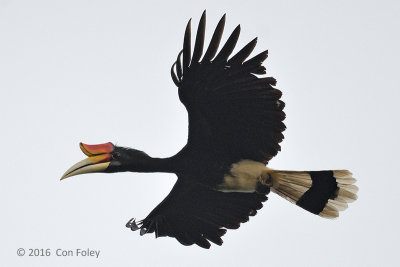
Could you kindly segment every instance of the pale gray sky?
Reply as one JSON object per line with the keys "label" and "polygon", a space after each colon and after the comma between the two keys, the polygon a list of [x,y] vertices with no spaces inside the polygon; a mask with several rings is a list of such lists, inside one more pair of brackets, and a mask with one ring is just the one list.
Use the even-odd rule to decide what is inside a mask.
{"label": "pale gray sky", "polygon": [[[0,0],[0,65],[1,161],[0,200],[2,204],[0,235],[0,262],[2,266],[397,266],[400,219],[396,203],[400,203],[399,154],[399,46],[400,4],[396,1],[202,1],[190,4],[186,1],[26,1]],[[287,125],[281,153],[269,163],[272,168],[301,170],[350,169],[358,180],[359,199],[336,220],[326,220],[308,213],[272,194],[259,214],[239,229],[226,233],[223,247],[213,246],[210,250],[182,246],[173,238],[155,238],[151,234],[141,237],[123,226],[132,217],[143,218],[168,194],[176,178],[169,174],[94,174],[74,177],[62,182],[58,181],[65,170],[84,157],[77,146],[80,141],[93,144],[111,141],[117,144],[141,149],[153,156],[169,156],[175,154],[187,141],[187,115],[168,72],[181,47],[185,25],[191,16],[195,28],[203,9],[207,9],[207,41],[222,14],[228,13],[224,41],[237,24],[243,26],[238,49],[255,37],[260,37],[255,53],[269,48],[269,57],[266,62],[268,74],[276,78],[286,103]],[[66,250],[87,249],[100,250],[100,257],[57,257],[54,252],[60,248]],[[47,257],[16,256],[18,249],[51,249],[52,256]]]}

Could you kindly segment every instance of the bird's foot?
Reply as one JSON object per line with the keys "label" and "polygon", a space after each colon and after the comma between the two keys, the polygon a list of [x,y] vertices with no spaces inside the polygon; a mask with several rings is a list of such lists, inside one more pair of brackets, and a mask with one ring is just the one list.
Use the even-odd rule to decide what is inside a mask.
{"label": "bird's foot", "polygon": [[135,220],[135,218],[130,219],[126,224],[126,227],[131,229],[133,231],[139,230],[140,228],[137,224]]}
{"label": "bird's foot", "polygon": [[256,187],[256,192],[264,194],[268,194],[270,191],[271,186],[272,188],[272,178],[269,173],[266,172],[257,177],[258,181]]}

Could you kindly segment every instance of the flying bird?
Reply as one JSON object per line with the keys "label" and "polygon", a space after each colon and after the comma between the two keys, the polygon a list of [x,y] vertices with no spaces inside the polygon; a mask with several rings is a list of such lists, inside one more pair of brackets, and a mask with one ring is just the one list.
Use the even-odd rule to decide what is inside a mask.
{"label": "flying bird", "polygon": [[89,157],[76,164],[66,171],[60,180],[80,174],[100,172],[106,173],[123,172],[164,172],[177,174],[177,181],[169,194],[147,217],[139,221],[131,220],[125,225],[132,230],[140,230],[140,235],[154,232],[156,237],[168,236],[175,238],[183,245],[197,245],[203,248],[209,248],[211,242],[222,246],[222,237],[228,229],[238,229],[241,223],[245,223],[261,209],[270,191],[310,212],[325,218],[334,218],[352,202],[357,199],[357,187],[351,173],[346,170],[304,171],[289,171],[272,169],[266,166],[272,157],[278,153],[283,136],[285,115],[283,111],[285,104],[281,99],[282,93],[276,87],[276,80],[271,77],[264,77],[266,70],[262,64],[268,55],[268,50],[248,59],[256,45],[257,38],[253,39],[238,52],[231,56],[239,37],[241,27],[237,26],[217,54],[225,24],[225,14],[217,25],[207,49],[203,54],[206,23],[206,12],[204,11],[199,22],[193,52],[191,42],[191,19],[187,24],[184,36],[183,47],[171,69],[172,80],[178,88],[179,99],[187,109],[189,126],[187,144],[174,156],[167,158],[154,158],[141,151],[108,143],[96,145],[80,144],[81,151]]}

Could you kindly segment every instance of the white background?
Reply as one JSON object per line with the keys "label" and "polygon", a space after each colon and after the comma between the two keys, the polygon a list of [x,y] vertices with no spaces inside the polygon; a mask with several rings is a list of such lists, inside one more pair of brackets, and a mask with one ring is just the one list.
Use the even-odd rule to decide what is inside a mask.
{"label": "white background", "polygon": [[[0,132],[1,192],[0,263],[4,266],[397,266],[399,247],[399,146],[399,46],[400,4],[396,1],[220,1],[198,1],[195,5],[184,1],[81,1],[22,1],[0,0]],[[239,229],[226,233],[223,246],[204,250],[196,246],[184,247],[172,238],[155,239],[151,234],[141,237],[123,226],[132,216],[142,220],[168,193],[177,178],[168,174],[94,174],[74,177],[61,182],[59,178],[67,168],[84,157],[77,146],[80,141],[90,144],[110,142],[143,150],[153,156],[163,157],[175,154],[187,141],[187,114],[177,95],[177,90],[170,77],[170,68],[181,48],[185,25],[192,16],[194,29],[204,9],[207,9],[207,44],[220,17],[227,12],[224,41],[237,24],[241,23],[242,31],[237,50],[255,37],[259,37],[256,53],[268,48],[270,56],[265,63],[269,75],[277,78],[286,105],[287,125],[281,153],[269,163],[272,168],[301,170],[350,169],[358,180],[359,199],[336,220],[328,220],[312,215],[272,194],[259,214]],[[54,253],[57,248],[68,250],[84,249],[101,250],[99,258],[87,257],[57,257]],[[49,257],[18,257],[17,248],[50,248],[54,254]]]}

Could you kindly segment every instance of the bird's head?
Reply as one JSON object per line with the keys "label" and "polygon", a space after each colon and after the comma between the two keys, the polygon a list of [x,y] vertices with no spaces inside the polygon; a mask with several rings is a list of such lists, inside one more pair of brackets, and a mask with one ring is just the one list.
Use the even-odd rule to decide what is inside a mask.
{"label": "bird's head", "polygon": [[80,143],[80,150],[89,157],[75,164],[65,172],[61,179],[62,180],[69,177],[81,174],[98,172],[107,173],[130,171],[140,171],[140,167],[143,161],[146,161],[149,157],[147,154],[141,151],[129,148],[121,147],[116,146],[110,142],[104,144],[90,145]]}

